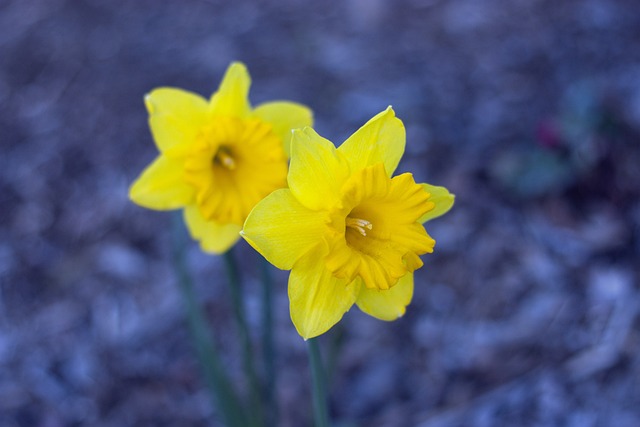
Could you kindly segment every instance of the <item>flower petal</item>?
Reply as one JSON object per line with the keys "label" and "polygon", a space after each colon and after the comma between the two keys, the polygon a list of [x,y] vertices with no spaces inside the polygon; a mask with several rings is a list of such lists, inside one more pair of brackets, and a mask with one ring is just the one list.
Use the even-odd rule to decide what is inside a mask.
{"label": "flower petal", "polygon": [[312,211],[303,206],[296,200],[288,189],[281,189],[275,191],[257,204],[248,216],[241,234],[249,243],[271,263],[281,269],[291,269],[295,262],[304,254],[321,241],[326,229],[326,215],[322,212]]}
{"label": "flower petal", "polygon": [[421,223],[434,219],[448,212],[454,204],[455,196],[444,187],[431,185],[424,183],[421,185],[425,191],[431,194],[429,201],[435,204],[435,208],[429,211],[418,220]]}
{"label": "flower petal", "polygon": [[347,162],[331,142],[318,135],[312,128],[307,128],[294,130],[291,143],[291,159],[288,177],[288,183],[292,193],[307,208],[315,210],[330,208],[340,202],[340,189],[349,176],[349,170]]}
{"label": "flower petal", "polygon": [[335,278],[326,268],[322,259],[326,251],[324,245],[318,245],[297,261],[292,270],[289,280],[288,292],[290,301],[290,310],[291,318],[298,332],[305,340],[323,334],[336,324],[351,307],[355,301],[360,287],[359,281],[355,281],[350,284],[344,280]]}
{"label": "flower petal", "polygon": [[380,162],[384,164],[387,173],[390,177],[395,170],[404,152],[406,136],[403,122],[395,117],[395,111],[389,106],[386,110],[376,115],[346,140],[338,149],[348,160],[352,171],[356,171]]}
{"label": "flower petal", "polygon": [[217,92],[212,95],[210,108],[213,114],[235,117],[244,117],[248,115],[251,107],[248,98],[249,89],[251,84],[251,79],[245,65],[239,62],[233,62],[227,69]]}
{"label": "flower petal", "polygon": [[414,286],[413,273],[408,273],[399,280],[396,285],[386,290],[371,289],[363,286],[360,290],[356,303],[362,311],[378,319],[388,321],[393,321],[404,315],[406,310],[406,306],[411,302]]}
{"label": "flower petal", "polygon": [[313,122],[313,114],[311,110],[303,105],[291,102],[279,101],[261,104],[253,110],[253,114],[266,122],[270,123],[273,127],[275,133],[282,138],[284,148],[287,156],[290,154],[291,131],[298,128],[302,128],[306,126],[312,126]]}
{"label": "flower petal", "polygon": [[194,195],[194,189],[183,180],[183,168],[181,160],[170,158],[160,154],[141,174],[138,178],[131,186],[129,190],[129,196],[132,201],[141,206],[152,209],[161,210],[168,210],[180,208],[192,202]]}
{"label": "flower petal", "polygon": [[201,128],[206,121],[209,106],[206,100],[198,95],[184,90],[172,88],[158,88],[145,96],[145,104],[149,114],[149,125],[157,147],[163,152],[179,144],[193,142]]}
{"label": "flower petal", "polygon": [[234,245],[240,237],[241,226],[232,223],[228,224],[219,224],[215,222],[206,220],[201,214],[197,206],[192,205],[184,208],[184,218],[191,236],[195,240],[199,240],[202,251],[210,253],[220,254],[225,252]]}

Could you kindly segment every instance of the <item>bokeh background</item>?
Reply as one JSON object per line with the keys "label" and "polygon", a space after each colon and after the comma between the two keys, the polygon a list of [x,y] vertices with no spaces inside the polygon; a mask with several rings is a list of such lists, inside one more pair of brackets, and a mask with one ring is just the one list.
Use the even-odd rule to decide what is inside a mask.
{"label": "bokeh background", "polygon": [[[412,171],[418,180],[448,186],[458,197],[450,214],[428,225],[438,244],[417,276],[415,297],[405,317],[391,324],[377,321],[354,309],[320,342],[327,349],[338,343],[331,384],[331,413],[341,426],[437,427],[472,426],[639,426],[640,417],[639,247],[640,243],[640,4],[633,0],[494,0],[196,1],[3,0],[0,11],[0,425],[10,427],[105,426],[220,426],[193,356],[171,261],[171,214],[144,210],[127,201],[127,186],[157,154],[147,127],[142,95],[158,86],[176,86],[209,96],[231,60],[244,60],[253,76],[252,103],[289,98],[313,107],[319,134],[339,142],[390,103],[408,128],[407,152],[399,171]],[[309,383],[305,345],[288,320],[285,275],[280,273],[277,297],[278,399],[282,427],[310,425]],[[191,242],[187,258],[230,373],[243,387],[233,321],[218,258],[205,255]],[[257,340],[260,323],[258,257],[242,242],[236,250],[246,279],[247,307]]]}

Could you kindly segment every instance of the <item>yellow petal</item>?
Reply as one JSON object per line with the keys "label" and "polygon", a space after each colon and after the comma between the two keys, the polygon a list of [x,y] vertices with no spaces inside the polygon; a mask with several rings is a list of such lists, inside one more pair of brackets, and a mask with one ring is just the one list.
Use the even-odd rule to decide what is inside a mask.
{"label": "yellow petal", "polygon": [[395,170],[404,152],[405,146],[405,129],[402,121],[396,118],[393,108],[389,107],[384,111],[378,114],[371,119],[344,142],[338,149],[348,159],[352,171],[356,171],[375,164],[382,162],[388,175],[391,176]]}
{"label": "yellow petal", "polygon": [[305,340],[323,334],[339,321],[355,302],[360,286],[356,281],[350,284],[344,280],[335,278],[325,267],[322,258],[325,252],[323,245],[319,245],[303,256],[294,266],[289,279],[288,291],[290,302],[290,310],[291,318],[298,332]]}
{"label": "yellow petal", "polygon": [[233,62],[228,68],[219,87],[218,91],[213,94],[211,98],[211,110],[213,114],[234,117],[244,117],[248,115],[250,111],[250,104],[248,100],[248,95],[251,82],[249,74],[245,65],[239,62]]}
{"label": "yellow petal", "polygon": [[145,104],[149,114],[149,123],[154,140],[159,150],[163,152],[180,144],[193,142],[207,118],[208,104],[206,100],[198,95],[184,90],[171,88],[158,88],[145,96]]}
{"label": "yellow petal", "polygon": [[399,280],[396,285],[386,290],[371,289],[363,286],[360,290],[356,303],[361,310],[366,313],[381,320],[392,321],[397,319],[405,314],[406,307],[411,301],[413,294],[414,283],[413,278],[413,273],[408,273]]}
{"label": "yellow petal", "polygon": [[282,138],[285,153],[289,156],[290,152],[290,142],[293,129],[302,128],[306,126],[312,126],[313,122],[313,114],[311,110],[303,105],[291,102],[280,101],[261,104],[254,109],[253,114],[273,126],[274,132]]}
{"label": "yellow petal", "polygon": [[418,222],[423,223],[438,217],[448,212],[454,204],[455,196],[448,191],[445,187],[435,186],[424,183],[421,185],[425,191],[431,194],[429,201],[434,203],[435,207],[420,218]]}
{"label": "yellow petal", "polygon": [[191,236],[195,240],[199,241],[202,251],[209,253],[220,254],[225,252],[234,245],[240,237],[241,226],[234,224],[219,224],[215,222],[206,220],[201,214],[197,206],[193,205],[184,208],[184,218]]}
{"label": "yellow petal", "polygon": [[164,156],[160,155],[146,168],[135,182],[131,186],[129,192],[130,199],[137,204],[147,208],[159,210],[167,210],[180,208],[192,202],[194,195],[194,191],[192,187],[183,181],[183,172],[182,161]]}
{"label": "yellow petal", "polygon": [[257,204],[248,216],[241,234],[247,241],[271,263],[281,269],[290,269],[299,258],[322,240],[323,235],[326,231],[326,215],[322,212],[312,211],[306,208],[297,201],[288,189],[281,189],[275,191]]}
{"label": "yellow petal", "polygon": [[308,128],[294,130],[291,145],[291,159],[288,177],[288,183],[291,191],[298,201],[308,208],[314,210],[331,208],[340,201],[340,189],[349,176],[349,170],[347,162],[331,142],[320,137],[312,128]]}

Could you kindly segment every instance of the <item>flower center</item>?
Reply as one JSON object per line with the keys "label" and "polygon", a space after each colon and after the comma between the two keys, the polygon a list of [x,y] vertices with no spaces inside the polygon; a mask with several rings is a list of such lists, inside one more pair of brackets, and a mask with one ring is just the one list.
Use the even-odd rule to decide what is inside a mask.
{"label": "flower center", "polygon": [[[357,231],[361,235],[366,237],[367,233],[366,230],[372,230],[373,226],[369,221],[363,219],[355,218],[348,216],[345,221],[345,226]],[[349,240],[347,237],[347,241]]]}
{"label": "flower center", "polygon": [[236,167],[236,162],[233,157],[229,148],[225,146],[221,146],[213,158],[214,165],[219,165],[229,170],[234,170]]}
{"label": "flower center", "polygon": [[258,119],[244,119],[225,117],[214,117],[210,123],[200,131],[199,136],[186,155],[184,166],[185,181],[196,189],[195,202],[204,218],[219,224],[233,223],[242,225],[247,216],[256,203],[276,189],[286,187],[287,161],[283,148],[282,140],[273,130],[270,124]]}
{"label": "flower center", "polygon": [[431,196],[419,185],[415,183],[411,174],[404,174],[389,179],[382,164],[368,167],[352,176],[344,185],[341,206],[332,213],[332,227],[335,232],[329,242],[330,250],[325,260],[326,265],[335,277],[346,279],[350,282],[358,278],[370,289],[388,289],[396,284],[398,279],[422,266],[419,255],[433,251],[434,241],[417,220],[436,205],[428,200]]}

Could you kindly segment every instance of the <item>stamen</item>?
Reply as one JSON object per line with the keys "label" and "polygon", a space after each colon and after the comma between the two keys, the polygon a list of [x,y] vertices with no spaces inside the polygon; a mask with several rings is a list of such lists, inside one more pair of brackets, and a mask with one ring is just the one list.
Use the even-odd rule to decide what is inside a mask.
{"label": "stamen", "polygon": [[229,153],[227,149],[221,148],[216,154],[214,160],[220,163],[224,167],[230,170],[234,170],[236,167],[236,163],[232,156]]}
{"label": "stamen", "polygon": [[363,219],[347,217],[345,221],[345,226],[353,228],[358,231],[361,235],[366,237],[366,230],[372,230],[373,226],[371,222]]}

